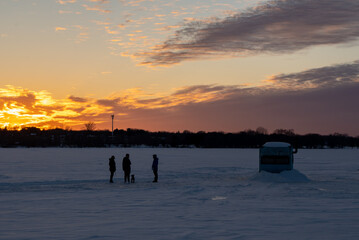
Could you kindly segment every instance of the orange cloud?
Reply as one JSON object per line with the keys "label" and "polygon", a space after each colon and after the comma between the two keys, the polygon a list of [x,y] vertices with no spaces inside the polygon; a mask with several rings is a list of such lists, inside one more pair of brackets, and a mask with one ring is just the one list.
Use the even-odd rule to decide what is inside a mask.
{"label": "orange cloud", "polygon": [[85,4],[82,5],[86,10],[91,11],[96,11],[102,13],[109,13],[112,11],[103,9],[99,6],[96,6],[92,7]]}
{"label": "orange cloud", "polygon": [[72,14],[72,11],[67,11],[59,10],[58,13],[61,14]]}
{"label": "orange cloud", "polygon": [[63,27],[57,27],[56,26],[55,31],[64,31],[68,29],[64,27]]}
{"label": "orange cloud", "polygon": [[58,0],[57,2],[62,5],[64,5],[68,3],[74,3],[78,0]]}

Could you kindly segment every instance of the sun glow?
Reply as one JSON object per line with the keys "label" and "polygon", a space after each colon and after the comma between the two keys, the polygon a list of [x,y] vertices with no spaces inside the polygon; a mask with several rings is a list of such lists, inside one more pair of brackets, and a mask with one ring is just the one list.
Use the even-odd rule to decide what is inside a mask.
{"label": "sun glow", "polygon": [[5,103],[3,109],[3,111],[1,112],[7,113],[9,115],[14,115],[19,117],[22,114],[26,112],[26,110],[22,108],[15,105],[16,104],[11,103],[9,107],[7,103]]}
{"label": "sun glow", "polygon": [[35,126],[44,129],[59,127],[65,127],[65,123],[70,126],[86,122],[85,120],[77,119],[71,120],[71,118],[78,118],[82,115],[75,110],[75,106],[73,102],[67,99],[63,100],[54,100],[49,92],[43,91],[38,92],[11,86],[5,86],[8,88],[0,88],[0,114],[1,118],[0,123],[0,127],[5,128],[10,128],[21,129],[25,127]]}
{"label": "sun glow", "polygon": [[41,91],[37,92],[17,87],[7,86],[7,88],[0,88],[0,128],[12,128],[21,129],[27,127],[37,127],[42,129],[57,128],[66,128],[83,129],[84,124],[90,121],[99,124],[110,122],[109,116],[115,112],[117,116],[127,116],[132,111],[137,111],[155,109],[171,109],[175,107],[193,103],[207,102],[220,99],[232,92],[215,86],[205,86],[185,87],[177,89],[173,89],[171,94],[159,93],[155,94],[146,92],[139,88],[134,88],[115,93],[104,99],[88,99],[71,96],[65,99],[54,99],[50,93],[46,91]]}

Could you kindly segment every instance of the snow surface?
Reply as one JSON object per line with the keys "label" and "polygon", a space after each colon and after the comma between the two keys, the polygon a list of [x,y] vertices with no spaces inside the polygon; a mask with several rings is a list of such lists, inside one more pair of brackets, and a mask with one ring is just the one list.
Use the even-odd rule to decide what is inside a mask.
{"label": "snow surface", "polygon": [[[23,149],[0,149],[0,239],[84,239],[284,239],[336,239],[359,239],[359,149],[325,150],[301,150],[295,155],[294,170],[275,174],[264,172],[258,173],[258,149],[154,149],[150,148],[62,149],[21,148]],[[136,176],[136,184],[124,184],[121,168],[122,158],[126,153],[130,154],[133,172]],[[115,154],[118,171],[116,172],[114,185],[109,183],[108,158]],[[155,152],[159,158],[159,183],[152,183],[153,176],[151,171],[152,157]]]}

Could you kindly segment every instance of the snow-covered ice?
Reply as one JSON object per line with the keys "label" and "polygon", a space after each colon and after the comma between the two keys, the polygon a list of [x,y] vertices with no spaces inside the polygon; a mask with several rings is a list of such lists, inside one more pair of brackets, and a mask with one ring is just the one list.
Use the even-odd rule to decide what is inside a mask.
{"label": "snow-covered ice", "polygon": [[[16,149],[0,149],[0,239],[157,239],[327,239],[359,239],[359,149],[300,150],[295,156],[294,170],[275,174],[264,172],[258,173],[259,149],[169,149],[147,148],[89,148],[77,149],[63,148],[46,149],[36,148],[20,148]],[[136,175],[136,184],[124,184],[121,168],[122,157],[129,152],[132,163],[132,173]],[[114,185],[109,183],[108,158],[115,154],[117,166]],[[153,175],[151,170],[152,156],[155,152],[159,158],[159,183],[152,183]]]}

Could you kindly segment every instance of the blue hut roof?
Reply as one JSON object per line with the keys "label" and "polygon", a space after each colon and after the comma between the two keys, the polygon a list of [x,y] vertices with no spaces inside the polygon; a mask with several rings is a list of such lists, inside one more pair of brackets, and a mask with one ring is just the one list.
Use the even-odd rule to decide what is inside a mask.
{"label": "blue hut roof", "polygon": [[281,142],[268,142],[264,144],[263,147],[290,147],[291,145],[289,143]]}

